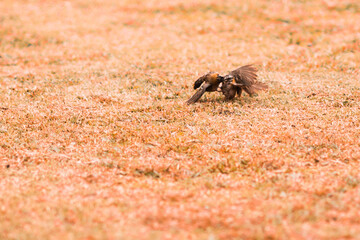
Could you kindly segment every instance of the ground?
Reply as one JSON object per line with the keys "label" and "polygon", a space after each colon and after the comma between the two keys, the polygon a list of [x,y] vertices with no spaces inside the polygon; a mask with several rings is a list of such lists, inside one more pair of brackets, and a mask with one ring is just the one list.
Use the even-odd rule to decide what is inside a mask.
{"label": "ground", "polygon": [[[82,0],[67,1],[53,0],[1,0],[0,8],[0,239],[359,239],[360,233],[360,24],[360,5],[357,0],[331,1],[202,0],[198,1]],[[259,70],[259,80],[269,85],[269,90],[252,97],[246,95],[226,103],[220,93],[207,93],[199,103],[189,106],[183,103],[194,93],[192,85],[196,78],[211,70],[223,73],[252,62]]]}

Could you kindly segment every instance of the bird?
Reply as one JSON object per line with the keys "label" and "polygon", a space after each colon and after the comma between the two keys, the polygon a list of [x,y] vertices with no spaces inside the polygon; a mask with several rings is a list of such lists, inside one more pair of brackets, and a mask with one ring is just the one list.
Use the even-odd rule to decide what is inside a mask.
{"label": "bird", "polygon": [[224,96],[226,100],[231,100],[235,98],[237,93],[240,97],[243,90],[251,96],[258,91],[265,90],[268,88],[267,84],[257,81],[257,70],[254,66],[250,64],[251,65],[246,65],[238,68],[230,72],[227,75],[223,76],[223,80],[220,89]]}
{"label": "bird", "polygon": [[220,83],[222,83],[224,79],[224,78],[217,73],[215,72],[210,72],[206,74],[197,79],[194,83],[194,89],[198,89],[196,93],[188,100],[185,102],[188,104],[192,104],[198,101],[202,96],[205,92],[209,92],[220,91],[219,87]]}

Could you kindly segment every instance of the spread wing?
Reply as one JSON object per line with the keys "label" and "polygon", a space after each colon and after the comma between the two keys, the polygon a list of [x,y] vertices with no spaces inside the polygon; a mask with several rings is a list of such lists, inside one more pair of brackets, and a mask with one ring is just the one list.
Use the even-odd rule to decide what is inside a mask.
{"label": "spread wing", "polygon": [[268,85],[264,83],[258,82],[254,83],[253,85],[244,87],[245,92],[246,92],[251,96],[259,91],[262,91],[268,89]]}
{"label": "spread wing", "polygon": [[195,89],[199,88],[202,84],[208,77],[211,73],[212,75],[212,72],[210,72],[206,74],[196,80],[194,84],[194,89]]}
{"label": "spread wing", "polygon": [[246,65],[230,72],[229,75],[232,75],[237,83],[242,84],[246,86],[250,86],[256,82],[257,78],[257,73],[256,75],[257,69],[251,65]]}
{"label": "spread wing", "polygon": [[199,90],[185,103],[190,104],[192,104],[198,101],[201,97],[211,85],[212,84],[206,83],[205,84],[201,86]]}

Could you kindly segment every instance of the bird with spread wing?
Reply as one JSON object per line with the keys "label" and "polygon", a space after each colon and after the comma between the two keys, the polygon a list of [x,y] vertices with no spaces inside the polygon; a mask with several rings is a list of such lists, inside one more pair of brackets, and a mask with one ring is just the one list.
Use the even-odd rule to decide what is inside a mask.
{"label": "bird with spread wing", "polygon": [[224,75],[222,84],[220,88],[222,93],[224,94],[226,100],[231,100],[238,94],[240,97],[243,90],[251,96],[259,91],[264,90],[268,88],[267,84],[257,81],[257,69],[251,65],[246,65],[232,71],[228,75]]}
{"label": "bird with spread wing", "polygon": [[194,82],[194,88],[199,90],[185,103],[192,104],[198,101],[202,96],[206,92],[211,92],[218,91],[223,93],[226,100],[232,100],[237,94],[240,96],[243,90],[251,96],[261,90],[265,90],[269,87],[265,84],[257,81],[257,69],[251,65],[246,65],[236,69],[232,71],[228,74],[224,76],[220,76],[219,74],[214,72],[210,72],[199,78]]}

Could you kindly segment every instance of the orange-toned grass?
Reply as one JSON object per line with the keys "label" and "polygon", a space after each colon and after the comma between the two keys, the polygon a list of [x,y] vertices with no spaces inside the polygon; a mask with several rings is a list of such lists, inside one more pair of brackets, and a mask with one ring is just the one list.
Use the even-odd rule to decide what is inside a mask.
{"label": "orange-toned grass", "polygon": [[[360,234],[359,208],[360,204],[360,74],[360,6],[358,1],[210,1],[153,1],[77,0],[72,1],[2,0],[0,7],[0,239],[346,239],[357,239]],[[210,70],[224,73],[247,63],[254,63],[259,70],[259,80],[269,85],[269,90],[252,98],[246,95],[227,103],[219,93],[206,94],[196,105],[187,106],[183,103],[193,94],[192,83],[199,76]]]}

